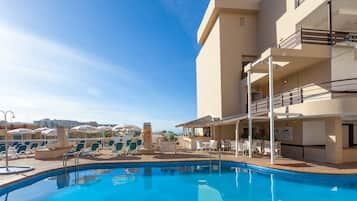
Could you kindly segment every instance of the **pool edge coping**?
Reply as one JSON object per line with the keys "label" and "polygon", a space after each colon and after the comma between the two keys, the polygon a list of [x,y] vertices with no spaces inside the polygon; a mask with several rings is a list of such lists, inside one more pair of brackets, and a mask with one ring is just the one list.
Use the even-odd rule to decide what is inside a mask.
{"label": "pool edge coping", "polygon": [[[129,164],[145,164],[152,163],[150,164],[163,163],[182,163],[186,162],[190,163],[195,162],[204,162],[213,161],[218,162],[221,160],[214,158],[208,158],[204,159],[197,160],[199,159],[183,160],[171,160],[149,161],[151,160],[143,161],[113,161],[95,162],[91,162],[75,165],[69,165],[65,167],[57,167],[44,170],[35,173],[24,177],[23,178],[19,178],[0,184],[0,188],[6,188],[12,185],[16,185],[18,183],[28,180],[34,179],[42,175],[49,174],[56,171],[65,171],[66,169],[70,169],[69,171],[76,167],[82,170],[88,166],[90,170],[90,166],[110,165]],[[227,162],[240,164],[249,168],[259,169],[260,170],[274,172],[282,172],[303,174],[324,175],[337,175],[341,176],[346,175],[346,176],[351,175],[357,175],[357,173],[335,172],[325,173],[327,172],[321,172],[310,170],[298,170],[284,167],[275,165],[276,166],[270,165],[258,164],[245,161],[237,161],[230,159],[225,159],[221,162]],[[32,171],[36,170],[35,167]]]}

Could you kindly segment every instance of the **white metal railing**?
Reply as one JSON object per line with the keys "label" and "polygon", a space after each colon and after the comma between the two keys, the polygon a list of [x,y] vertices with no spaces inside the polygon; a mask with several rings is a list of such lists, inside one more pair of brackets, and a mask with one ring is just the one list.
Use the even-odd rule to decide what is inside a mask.
{"label": "white metal railing", "polygon": [[[306,102],[326,100],[334,98],[341,97],[341,93],[344,96],[357,96],[357,78],[351,78],[347,79],[344,79],[325,82],[318,84],[311,84],[303,86],[304,87],[295,88],[285,92],[274,95],[274,108],[284,107],[286,106],[293,105]],[[266,97],[252,102],[251,110],[253,114],[268,113],[269,109],[269,99],[270,98]]]}
{"label": "white metal railing", "polygon": [[306,28],[301,28],[294,33],[283,40],[279,43],[278,47],[281,48],[293,48],[300,44],[304,44],[327,45],[334,45],[337,43],[347,41],[355,43],[357,42],[357,33],[355,32],[351,32],[339,31],[333,30],[330,34],[329,30],[312,29]]}

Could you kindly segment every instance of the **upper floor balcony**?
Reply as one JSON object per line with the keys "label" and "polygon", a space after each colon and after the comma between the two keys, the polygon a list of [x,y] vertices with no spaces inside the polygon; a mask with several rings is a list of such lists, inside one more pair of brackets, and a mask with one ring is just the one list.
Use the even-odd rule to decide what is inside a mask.
{"label": "upper floor balcony", "polygon": [[[331,0],[331,4],[328,4],[329,0],[296,0],[289,3],[291,3],[287,12],[276,21],[276,28],[277,40],[281,43],[280,47],[285,47],[294,48],[293,43],[292,37],[296,36],[296,42],[306,43],[310,41],[309,37],[312,37],[313,43],[319,38],[318,42],[324,44],[329,44],[327,39],[344,37],[350,33],[357,32],[357,3],[353,0]],[[328,36],[330,27],[330,24],[334,32],[332,37]],[[304,37],[303,41],[300,37]],[[296,35],[292,33],[297,32]],[[312,31],[307,29],[313,29]]]}
{"label": "upper floor balcony", "polygon": [[292,48],[296,47],[301,44],[305,44],[326,45],[335,45],[338,43],[349,42],[353,43],[357,43],[357,32],[337,31],[332,31],[331,33],[327,30],[312,29],[306,28],[302,28],[284,40],[280,42],[279,47],[280,48]]}
{"label": "upper floor balcony", "polygon": [[[274,95],[274,109],[282,108],[298,104],[335,99],[342,98],[357,97],[357,78],[350,78],[348,79],[344,79],[331,81],[315,84],[311,84],[296,88],[283,92]],[[251,106],[251,110],[254,115],[260,115],[268,113],[269,109],[269,97],[265,97],[260,99],[253,101]]]}

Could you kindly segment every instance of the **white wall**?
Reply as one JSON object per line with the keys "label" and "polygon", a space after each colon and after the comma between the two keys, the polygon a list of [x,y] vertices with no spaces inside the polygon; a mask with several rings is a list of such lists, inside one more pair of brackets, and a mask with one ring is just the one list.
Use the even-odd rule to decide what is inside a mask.
{"label": "white wall", "polygon": [[222,92],[221,87],[221,59],[220,28],[220,19],[217,20],[210,34],[201,49],[196,60],[196,71],[197,93],[197,118],[204,117],[202,116],[210,115],[214,117],[222,117],[222,100],[221,96]]}
{"label": "white wall", "polygon": [[[352,78],[357,78],[357,53],[355,49],[351,47],[346,47],[336,46],[332,48],[331,72],[331,76],[332,80],[336,80]],[[357,87],[357,82],[355,81],[346,81],[344,82],[339,82],[332,85],[333,89],[336,90],[355,90]]]}
{"label": "white wall", "polygon": [[303,145],[324,145],[326,144],[325,133],[325,121],[321,120],[316,120],[318,121],[303,121]]}

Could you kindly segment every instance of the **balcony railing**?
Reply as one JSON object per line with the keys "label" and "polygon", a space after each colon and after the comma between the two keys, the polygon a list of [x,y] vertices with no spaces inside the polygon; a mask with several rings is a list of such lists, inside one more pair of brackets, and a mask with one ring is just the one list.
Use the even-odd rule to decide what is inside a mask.
{"label": "balcony railing", "polygon": [[[345,79],[337,80],[315,84],[310,84],[281,93],[274,96],[274,108],[278,108],[308,102],[326,100],[346,95],[348,96],[357,95],[357,78],[351,78],[349,79]],[[269,98],[267,97],[252,102],[251,110],[253,114],[261,114],[268,113],[269,109]]]}
{"label": "balcony railing", "polygon": [[301,44],[306,44],[327,45],[335,45],[336,43],[350,41],[348,42],[353,42],[357,43],[357,33],[352,32],[334,31],[330,34],[329,30],[309,29],[305,28],[301,28],[301,29],[294,33],[284,40],[280,42],[279,47],[280,48],[293,48],[298,45]]}

